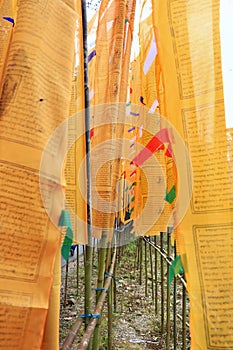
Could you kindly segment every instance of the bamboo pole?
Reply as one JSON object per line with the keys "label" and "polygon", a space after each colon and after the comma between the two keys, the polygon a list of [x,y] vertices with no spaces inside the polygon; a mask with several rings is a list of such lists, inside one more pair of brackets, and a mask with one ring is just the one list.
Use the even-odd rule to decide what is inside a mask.
{"label": "bamboo pole", "polygon": [[[92,258],[93,254],[92,243],[92,235],[91,202],[91,170],[90,153],[91,149],[90,136],[90,108],[89,93],[88,70],[88,44],[87,40],[88,34],[87,13],[86,8],[86,0],[82,0],[82,17],[83,39],[84,65],[84,85],[85,107],[85,120],[86,160],[87,194],[87,222],[88,244],[86,247],[85,277],[85,313],[90,314],[92,309],[91,296],[92,270]],[[85,322],[86,329],[88,325],[88,320],[86,317]],[[89,345],[89,350],[91,347],[91,342]]]}
{"label": "bamboo pole", "polygon": [[[98,273],[97,288],[103,288],[104,282],[105,263],[106,257],[106,248],[100,248],[99,251],[98,258],[99,256],[98,263]],[[100,325],[100,321],[98,320],[94,333],[93,340],[93,350],[98,350],[99,348]],[[100,245],[103,247],[105,247],[107,238],[106,234],[103,233],[102,238],[102,243],[104,243]],[[98,304],[98,301],[101,294],[101,293],[102,292],[97,290],[96,295],[96,304]]]}
{"label": "bamboo pole", "polygon": [[92,250],[93,248],[92,255],[92,266],[94,266],[95,260],[96,245],[96,240],[97,239],[93,238],[93,246]]}
{"label": "bamboo pole", "polygon": [[107,249],[106,260],[105,267],[105,269],[107,272],[111,263],[111,259],[112,249],[110,245],[109,246]]}
{"label": "bamboo pole", "polygon": [[[114,311],[116,314],[117,310],[117,288],[115,279],[114,278],[113,285],[113,299]],[[117,262],[114,267],[114,274],[116,277],[117,269]],[[116,247],[117,251],[117,256],[118,254],[119,249],[117,248]]]}
{"label": "bamboo pole", "polygon": [[77,297],[79,294],[79,245],[77,245],[76,248],[77,249],[76,254],[77,254],[76,257],[76,281]]}
{"label": "bamboo pole", "polygon": [[85,267],[86,255],[86,245],[82,245],[83,249],[83,263]]}
{"label": "bamboo pole", "polygon": [[138,245],[138,241],[137,239],[136,248],[136,252],[134,262],[134,273],[136,276],[136,270],[138,269],[139,259],[138,250],[139,252]]}
{"label": "bamboo pole", "polygon": [[[98,269],[98,273],[97,288],[102,288],[104,284],[104,278],[105,266],[107,249],[105,248],[100,248],[99,250]],[[102,236],[103,247],[105,247],[107,236],[108,235],[104,234]],[[101,291],[97,291],[96,298],[96,300],[97,304],[101,293]]]}
{"label": "bamboo pole", "polygon": [[[158,258],[157,253],[158,255],[156,248],[155,251],[155,264],[154,262],[155,270],[155,314],[157,314],[158,310]],[[155,235],[154,240],[154,246],[157,246],[157,238]]]}
{"label": "bamboo pole", "polygon": [[[154,244],[154,243],[150,241],[146,238],[144,236],[144,240],[146,240],[148,244],[152,245],[153,248],[162,256],[165,261],[171,265],[172,263],[167,257],[167,255],[163,252],[165,251],[161,251],[159,247]],[[179,274],[177,276],[184,286],[186,289],[186,282],[184,278]]]}
{"label": "bamboo pole", "polygon": [[[170,265],[167,261],[167,296],[166,311],[167,316],[166,325],[166,350],[169,350],[170,336],[170,300],[171,296],[169,282],[169,275]],[[169,230],[167,230],[167,255],[170,260],[171,248],[171,239]]]}
{"label": "bamboo pole", "polygon": [[139,284],[142,285],[142,262],[143,258],[142,254],[143,256],[142,245],[142,240],[140,237],[139,254],[139,270],[140,268],[139,273]]}
{"label": "bamboo pole", "polygon": [[[85,274],[85,314],[89,314],[92,312],[91,293],[91,288],[92,268],[92,247],[88,246],[86,246],[86,255]],[[89,320],[87,317],[85,320],[85,327],[87,330]],[[90,344],[90,348],[91,350],[91,346]]]}
{"label": "bamboo pole", "polygon": [[63,306],[65,309],[67,302],[67,297],[68,285],[68,281],[69,265],[69,260],[67,260],[66,265],[65,283],[64,292],[64,297]]}
{"label": "bamboo pole", "polygon": [[113,284],[112,282],[109,288],[108,295],[108,350],[112,350],[112,344],[113,346],[112,337],[113,319],[112,303],[113,301]]}
{"label": "bamboo pole", "polygon": [[152,250],[152,246],[150,245],[149,246],[150,265],[151,275],[151,279],[152,287],[151,285],[152,291],[152,300],[153,304],[155,302],[154,287],[154,279],[153,264]]}
{"label": "bamboo pole", "polygon": [[[186,305],[187,299],[186,286],[186,282],[182,275],[178,274],[174,279],[174,297],[173,314],[174,326],[173,330],[174,334],[174,349],[178,348],[176,343],[177,339],[177,332],[176,319],[179,318],[182,322],[182,350],[186,350],[187,344],[186,336],[187,332],[187,328],[189,328],[189,324],[186,320]],[[142,238],[154,248],[156,253],[155,258],[157,255],[159,253],[161,257],[161,265],[163,265],[163,260],[170,266],[172,263],[172,259],[168,257],[164,250],[163,238],[163,234],[161,232],[160,237],[160,243],[161,247],[157,246],[157,240],[154,236],[154,243],[146,237]],[[178,279],[182,284],[183,288],[182,305],[182,315],[178,315],[176,305],[177,297],[177,283]],[[162,266],[161,273],[161,333],[165,332],[164,331],[164,293],[163,288],[164,278],[163,276],[164,270]],[[157,262],[155,262],[155,280],[157,280],[156,271]],[[176,246],[175,248],[175,258],[176,256]],[[157,300],[155,299],[155,305]],[[156,285],[157,287],[157,282]],[[156,295],[156,290],[155,293]]]}
{"label": "bamboo pole", "polygon": [[[161,259],[160,264],[161,264],[160,268],[161,280],[161,334],[165,333],[164,332],[164,270],[163,257],[161,254]],[[161,231],[160,236],[160,248],[163,253],[164,248],[163,239],[163,234]]]}
{"label": "bamboo pole", "polygon": [[[108,306],[108,349],[111,350],[112,348],[112,335],[111,337],[112,329],[112,284],[111,284],[108,291],[108,298],[107,296]],[[107,251],[106,264],[106,271],[108,271],[111,261],[112,249],[110,246]],[[120,247],[123,248],[123,247],[124,246]]]}
{"label": "bamboo pole", "polygon": [[[108,276],[105,281],[104,288],[100,296],[98,303],[95,308],[94,313],[95,314],[100,314],[101,311],[103,307],[105,298],[110,286],[112,279],[114,268],[116,257],[116,249],[115,249],[112,260],[111,266],[109,271]],[[97,322],[97,318],[92,318],[89,323],[81,342],[76,349],[77,350],[85,350],[87,347],[89,343],[91,337],[93,333]]]}
{"label": "bamboo pole", "polygon": [[148,297],[148,275],[147,260],[147,243],[148,242],[144,241],[144,250],[145,248],[144,252],[145,256],[144,257],[145,261],[144,259],[145,263],[145,297]]}
{"label": "bamboo pole", "polygon": [[72,327],[70,332],[64,341],[61,347],[60,346],[60,350],[69,350],[75,338],[83,323],[83,318],[78,318]]}
{"label": "bamboo pole", "polygon": [[[173,294],[173,344],[174,350],[176,350],[177,346],[177,322],[176,324],[177,316],[177,279],[178,278],[174,277]],[[175,240],[174,247],[174,260],[176,257],[176,242]]]}
{"label": "bamboo pole", "polygon": [[187,298],[186,289],[184,285],[183,286],[182,306],[182,349],[185,350],[187,349],[186,334],[186,304]]}

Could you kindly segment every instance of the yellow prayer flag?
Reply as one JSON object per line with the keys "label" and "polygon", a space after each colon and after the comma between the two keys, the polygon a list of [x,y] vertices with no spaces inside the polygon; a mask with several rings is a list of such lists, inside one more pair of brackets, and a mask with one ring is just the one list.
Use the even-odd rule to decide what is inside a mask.
{"label": "yellow prayer flag", "polygon": [[[66,119],[69,113],[69,106],[74,49],[74,37],[76,16],[73,1],[62,1],[55,3],[49,0],[36,2],[32,1],[17,1],[17,13],[14,12],[16,1],[1,1],[0,10],[0,23],[5,35],[0,37],[1,58],[0,63],[0,80],[1,84],[0,97],[0,139],[1,205],[0,209],[1,223],[0,303],[1,313],[0,348],[12,350],[37,350],[41,348],[51,289],[54,262],[57,251],[60,247],[60,233],[56,227],[64,202],[61,177],[62,169],[55,166],[60,162],[63,155],[63,139],[65,135],[60,135],[47,154],[51,161],[47,168],[40,169],[42,154],[51,135],[60,123]],[[48,201],[44,204],[41,197],[41,190]],[[49,336],[56,338],[53,333]]]}
{"label": "yellow prayer flag", "polygon": [[[232,152],[229,147],[224,109],[219,24],[219,0],[197,1],[167,1],[153,0],[154,25],[159,51],[158,55],[160,64],[163,84],[166,115],[182,136],[188,148],[192,164],[192,168],[187,169],[187,164],[180,165],[177,169],[179,181],[176,214],[179,225],[176,234],[179,252],[187,258],[183,262],[191,306],[191,315],[190,319],[192,350],[217,349],[233,349],[232,317],[233,261],[232,239],[233,235],[232,213],[233,209],[232,194],[233,173],[232,160]],[[190,197],[191,201],[187,213],[181,221],[184,210],[183,204],[186,197]],[[191,196],[191,176],[193,176],[193,191]]]}

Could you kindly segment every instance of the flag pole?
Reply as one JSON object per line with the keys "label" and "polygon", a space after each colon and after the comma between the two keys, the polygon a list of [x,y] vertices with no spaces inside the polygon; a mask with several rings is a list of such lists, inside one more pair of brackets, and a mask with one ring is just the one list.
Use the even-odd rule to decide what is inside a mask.
{"label": "flag pole", "polygon": [[[83,66],[84,70],[84,88],[85,110],[85,122],[86,156],[87,196],[87,225],[88,243],[86,246],[86,252],[85,275],[85,314],[92,314],[91,296],[92,264],[92,232],[91,197],[91,168],[90,153],[91,149],[90,136],[90,105],[89,92],[88,69],[88,40],[87,42],[88,34],[87,11],[86,0],[82,0],[82,18],[83,40],[84,64]],[[86,328],[88,324],[88,318],[86,318]]]}
{"label": "flag pole", "polygon": [[85,102],[84,100],[85,108],[85,128],[86,150],[86,164],[87,170],[86,168],[87,176],[87,212],[88,234],[88,244],[92,246],[92,230],[91,207],[91,176],[90,153],[91,149],[90,132],[90,107],[89,90],[88,67],[88,44],[87,40],[88,34],[87,13],[86,6],[86,0],[82,0],[82,17],[83,37],[83,41],[84,63],[84,96]]}

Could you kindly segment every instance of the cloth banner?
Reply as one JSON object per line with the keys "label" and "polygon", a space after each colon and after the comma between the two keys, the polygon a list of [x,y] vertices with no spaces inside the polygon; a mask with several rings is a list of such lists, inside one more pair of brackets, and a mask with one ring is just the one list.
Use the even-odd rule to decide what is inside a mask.
{"label": "cloth banner", "polygon": [[[221,349],[233,349],[232,317],[233,301],[232,293],[233,287],[233,212],[232,189],[233,178],[232,129],[226,127],[226,121],[223,90],[219,23],[220,11],[220,0],[193,0],[187,1],[183,0],[173,1],[153,0],[153,20],[158,49],[158,60],[163,88],[164,109],[166,116],[182,136],[188,149],[192,167],[188,170],[185,164],[177,166],[177,170],[179,181],[179,193],[176,205],[176,213],[177,223],[176,237],[178,244],[178,249],[184,268],[190,300],[190,308],[191,346],[192,350]],[[186,215],[183,205],[187,197],[192,198]],[[191,180],[193,176],[193,185]]]}
{"label": "cloth banner", "polygon": [[[75,24],[77,16],[74,1],[58,1],[52,0],[40,1],[15,1],[2,0],[0,4],[0,133],[1,225],[0,292],[0,313],[1,325],[0,347],[4,349],[35,350],[41,349],[51,290],[55,257],[60,246],[60,233],[56,227],[64,202],[62,171],[66,134],[62,133],[46,154],[47,165],[42,172],[40,163],[46,144],[57,126],[65,120],[69,114],[70,95],[72,84]],[[57,308],[56,320],[47,319],[49,323],[54,322],[55,330],[54,334],[47,334],[43,349],[58,349],[58,338],[57,319],[59,313]],[[41,190],[44,197],[48,199],[47,203],[42,203]]]}

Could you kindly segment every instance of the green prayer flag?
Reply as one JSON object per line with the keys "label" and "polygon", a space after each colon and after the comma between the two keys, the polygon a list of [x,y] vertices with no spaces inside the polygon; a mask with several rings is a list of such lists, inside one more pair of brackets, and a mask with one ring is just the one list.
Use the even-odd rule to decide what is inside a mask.
{"label": "green prayer flag", "polygon": [[130,212],[130,216],[134,210],[134,208],[135,207],[131,208]]}
{"label": "green prayer flag", "polygon": [[185,273],[184,272],[184,271],[181,259],[179,255],[177,256],[176,256],[175,260],[173,260],[172,264],[169,269],[169,276],[168,281],[169,287],[174,277],[175,277],[179,274]]}
{"label": "green prayer flag", "polygon": [[70,249],[72,244],[73,238],[73,233],[71,229],[69,228],[67,228],[66,235],[64,239],[64,240],[61,251],[62,253],[63,258],[67,261],[69,258]]}
{"label": "green prayer flag", "polygon": [[130,189],[131,191],[132,187],[136,186],[136,182],[134,182],[130,185],[129,189]]}
{"label": "green prayer flag", "polygon": [[66,234],[63,242],[61,251],[62,253],[63,258],[67,261],[69,257],[70,249],[72,244],[73,238],[73,234],[72,227],[69,214],[67,211],[63,210],[62,211],[59,220],[58,226],[65,227],[67,227]]}
{"label": "green prayer flag", "polygon": [[176,190],[174,185],[168,193],[167,189],[166,192],[165,201],[166,201],[171,204],[174,200],[176,197]]}
{"label": "green prayer flag", "polygon": [[68,227],[72,229],[71,223],[70,221],[70,217],[68,212],[64,210],[62,210],[61,213],[59,220],[58,226],[64,226]]}

